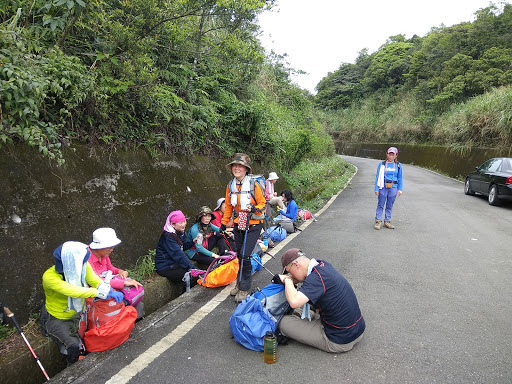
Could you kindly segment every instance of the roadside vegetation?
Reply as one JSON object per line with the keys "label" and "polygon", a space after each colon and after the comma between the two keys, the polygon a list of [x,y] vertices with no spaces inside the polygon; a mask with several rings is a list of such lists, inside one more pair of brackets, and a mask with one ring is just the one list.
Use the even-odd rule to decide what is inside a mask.
{"label": "roadside vegetation", "polygon": [[426,143],[445,145],[457,150],[465,150],[474,147],[496,147],[503,150],[512,150],[512,29],[512,6],[507,3],[501,3],[475,11],[476,21],[463,23],[449,27],[434,27],[424,38],[415,35],[408,39],[402,35],[392,36],[375,52],[370,54],[365,48],[361,51],[355,63],[342,63],[339,68],[320,81],[315,101],[318,111],[316,116],[339,140],[355,142],[381,142]]}
{"label": "roadside vegetation", "polygon": [[332,140],[320,124],[312,118],[313,96],[292,83],[289,76],[295,71],[288,67],[284,57],[265,53],[258,39],[257,15],[274,7],[274,0],[185,0],[166,2],[155,0],[13,0],[0,7],[0,145],[24,143],[59,163],[63,164],[62,148],[79,142],[94,146],[144,150],[152,155],[180,153],[214,156],[229,156],[236,152],[246,152],[256,161],[272,164],[275,169],[286,169],[304,158],[319,158],[333,154]]}

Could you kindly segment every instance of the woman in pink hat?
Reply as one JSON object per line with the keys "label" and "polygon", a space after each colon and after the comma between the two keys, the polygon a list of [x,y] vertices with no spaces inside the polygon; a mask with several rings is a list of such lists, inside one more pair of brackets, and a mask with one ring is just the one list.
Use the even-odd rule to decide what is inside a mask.
{"label": "woman in pink hat", "polygon": [[390,147],[387,151],[386,156],[386,160],[379,163],[376,176],[374,190],[375,194],[378,198],[378,203],[376,211],[374,228],[378,230],[382,227],[382,215],[385,207],[384,227],[391,229],[395,228],[390,221],[394,202],[397,196],[401,196],[403,189],[402,170],[402,166],[397,160],[398,150],[394,147]]}
{"label": "woman in pink hat", "polygon": [[[156,249],[155,260],[155,268],[157,273],[173,282],[183,282],[185,273],[195,268],[183,251],[196,244],[193,242],[185,242],[185,229],[187,222],[185,215],[181,211],[177,210],[170,213],[167,218],[160,238]],[[190,286],[194,286],[197,282],[197,277],[190,276]]]}

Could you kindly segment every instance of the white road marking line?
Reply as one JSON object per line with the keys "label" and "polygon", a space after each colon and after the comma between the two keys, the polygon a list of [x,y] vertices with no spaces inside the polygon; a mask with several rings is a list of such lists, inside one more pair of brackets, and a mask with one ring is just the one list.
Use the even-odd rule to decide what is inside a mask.
{"label": "white road marking line", "polygon": [[127,383],[136,375],[148,366],[152,362],[189,332],[192,328],[210,313],[223,301],[229,296],[229,291],[233,288],[230,284],[220,292],[207,303],[193,314],[189,318],[170,333],[135,359],[128,365],[122,369],[115,375],[110,378],[106,383],[115,384]]}

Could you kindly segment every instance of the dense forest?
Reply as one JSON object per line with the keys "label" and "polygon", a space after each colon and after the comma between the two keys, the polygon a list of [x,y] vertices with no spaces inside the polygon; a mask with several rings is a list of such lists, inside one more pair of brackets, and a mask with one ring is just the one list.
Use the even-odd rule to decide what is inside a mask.
{"label": "dense forest", "polygon": [[301,159],[322,157],[333,153],[332,140],[324,128],[313,118],[313,95],[291,83],[292,71],[280,55],[265,53],[258,38],[257,15],[275,6],[273,0],[12,0],[0,5],[0,145],[24,142],[60,164],[64,163],[63,150],[75,143],[85,143],[94,150],[95,145],[129,149],[143,148],[155,157],[162,153],[193,153],[215,156],[226,156],[238,151],[248,152],[254,159],[270,161],[276,169],[289,169]]}
{"label": "dense forest", "polygon": [[476,146],[495,146],[508,151],[512,150],[512,6],[506,2],[476,11],[475,20],[448,27],[435,27],[424,37],[414,36],[408,40],[402,35],[392,36],[375,52],[370,54],[366,49],[361,50],[355,63],[344,63],[335,71],[327,75],[317,86],[315,104],[319,111],[320,120],[341,139],[357,142],[408,142],[440,144],[463,150]]}
{"label": "dense forest", "polygon": [[0,4],[0,146],[23,143],[60,164],[64,162],[63,151],[74,143],[86,143],[93,153],[96,144],[115,149],[144,149],[154,158],[163,153],[193,153],[212,156],[228,156],[237,151],[247,152],[256,160],[272,163],[275,169],[289,170],[301,160],[319,158],[333,153],[333,144],[328,132],[343,140],[358,142],[395,142],[436,143],[462,149],[478,146],[512,148],[512,5],[504,3],[477,10],[475,21],[447,27],[434,27],[423,37],[391,36],[374,54],[363,48],[355,63],[344,63],[318,83],[316,97],[291,82],[293,71],[281,55],[265,52],[259,40],[258,15],[275,7],[274,0],[12,0]]}

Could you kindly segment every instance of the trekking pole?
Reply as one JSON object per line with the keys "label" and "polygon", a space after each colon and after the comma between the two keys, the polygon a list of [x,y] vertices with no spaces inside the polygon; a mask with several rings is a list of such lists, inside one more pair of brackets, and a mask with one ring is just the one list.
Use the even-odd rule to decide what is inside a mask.
{"label": "trekking pole", "polygon": [[244,240],[242,254],[241,265],[240,270],[239,283],[241,282],[243,269],[243,263],[245,255],[245,251],[247,235],[248,229],[250,225],[250,222],[248,218],[246,225]]}
{"label": "trekking pole", "polygon": [[33,356],[36,360],[40,368],[48,381],[50,379],[43,366],[39,359],[32,348],[29,342],[25,336],[21,328],[15,318],[13,313],[6,307],[4,307],[4,312],[7,317],[11,318],[15,326],[25,342],[31,352]]}
{"label": "trekking pole", "polygon": [[273,273],[268,269],[261,263],[255,258],[251,255],[251,258],[257,263],[261,266],[273,276],[274,276],[274,273]]}
{"label": "trekking pole", "polygon": [[268,255],[272,257],[274,259],[276,259],[276,257],[270,253],[266,251],[263,251],[263,253]]}

